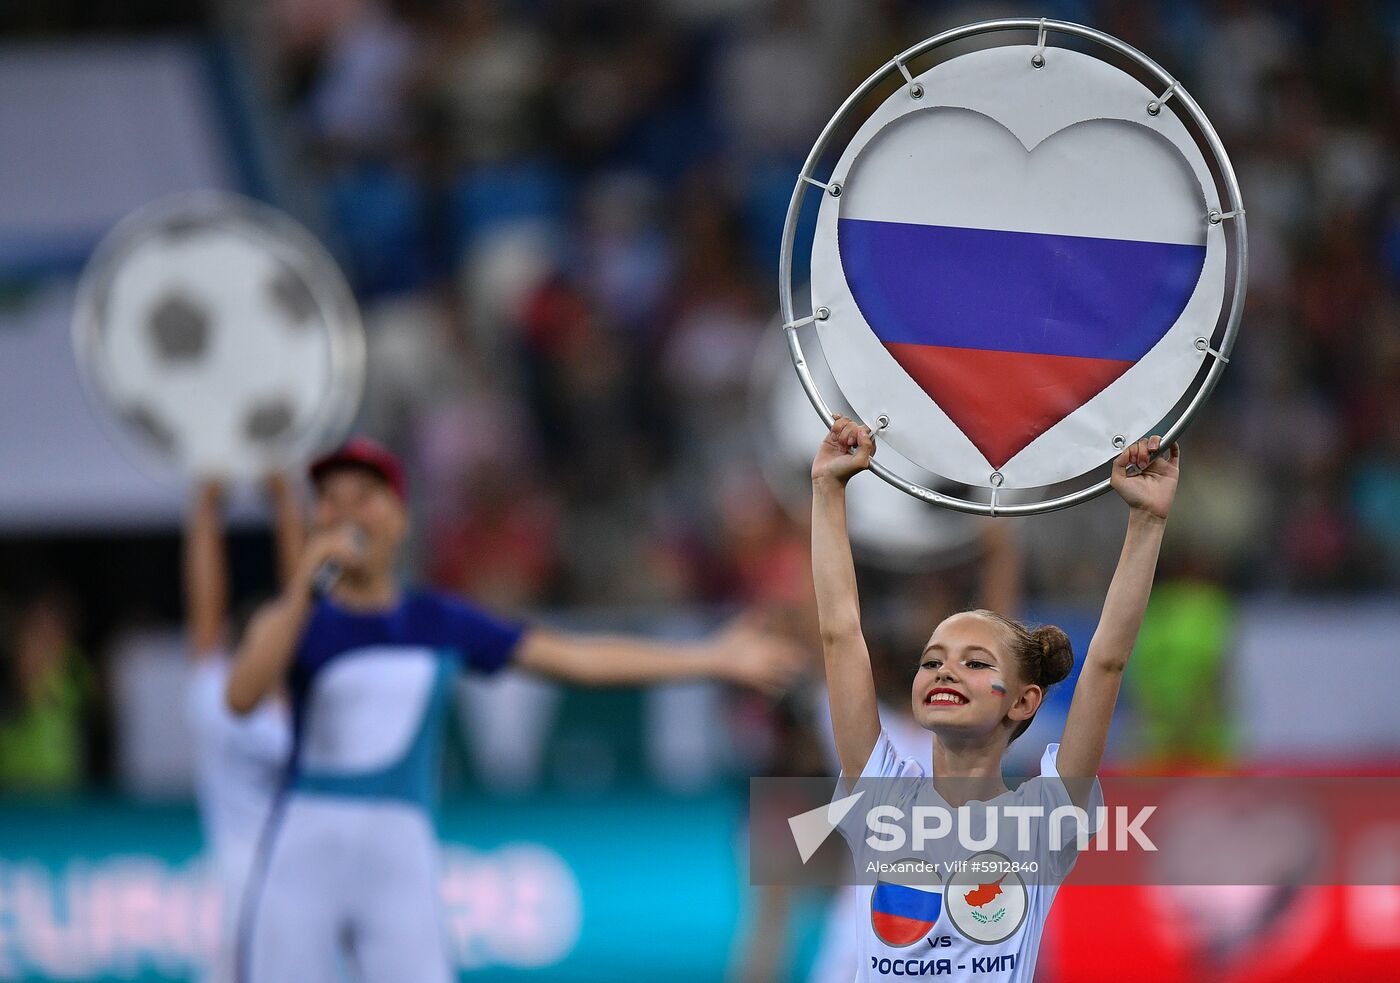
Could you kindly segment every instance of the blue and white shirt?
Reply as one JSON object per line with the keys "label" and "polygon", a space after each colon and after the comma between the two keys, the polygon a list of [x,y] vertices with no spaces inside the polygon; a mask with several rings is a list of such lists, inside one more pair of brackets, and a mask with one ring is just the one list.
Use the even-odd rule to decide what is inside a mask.
{"label": "blue and white shirt", "polygon": [[357,613],[328,599],[317,600],[288,674],[292,701],[293,745],[287,784],[293,792],[407,802],[429,808],[435,803],[443,722],[454,678],[462,669],[491,674],[507,664],[526,629],[523,625],[495,618],[455,598],[426,591],[409,591],[392,610]]}

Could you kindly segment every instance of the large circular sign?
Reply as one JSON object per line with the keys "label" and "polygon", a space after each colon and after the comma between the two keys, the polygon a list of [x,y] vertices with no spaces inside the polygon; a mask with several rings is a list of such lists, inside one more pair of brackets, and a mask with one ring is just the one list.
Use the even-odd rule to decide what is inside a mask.
{"label": "large circular sign", "polygon": [[271,207],[224,193],[202,192],[165,198],[132,214],[104,239],[83,273],[74,324],[75,351],[90,395],[126,443],[134,446],[144,460],[187,473],[232,479],[257,477],[275,468],[293,465],[342,436],[358,408],[364,376],[364,339],[357,306],[339,269],[311,233]]}
{"label": "large circular sign", "polygon": [[[1093,474],[1130,442],[1150,432],[1179,433],[1213,387],[1237,332],[1245,284],[1246,244],[1243,209],[1228,160],[1205,116],[1175,80],[1137,51],[1098,31],[1064,22],[1023,20],[970,25],[925,41],[891,61],[848,100],[818,140],[798,181],[785,230],[781,285],[784,319],[790,331],[813,323],[840,396],[902,458],[943,479],[981,490],[978,498],[956,499],[885,465],[875,471],[917,497],[971,512],[1034,512],[1074,504],[1108,487]],[[792,309],[791,268],[796,219],[806,193],[822,191],[811,255],[811,314]],[[895,72],[906,80],[858,128],[825,178],[812,174],[834,133],[864,96]],[[989,47],[952,57],[916,75],[909,64],[949,40],[1019,30],[1038,31],[1038,43]],[[1160,84],[1157,89],[1101,57],[1048,44],[1057,31],[1089,39]],[[800,341],[793,346],[799,376],[825,418],[827,398],[807,371]],[[1056,495],[1007,505],[1002,490],[1053,487]]]}

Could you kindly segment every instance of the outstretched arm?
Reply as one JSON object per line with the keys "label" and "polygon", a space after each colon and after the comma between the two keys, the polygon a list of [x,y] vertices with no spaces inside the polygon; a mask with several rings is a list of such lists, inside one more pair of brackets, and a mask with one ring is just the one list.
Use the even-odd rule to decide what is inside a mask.
{"label": "outstretched arm", "polygon": [[209,657],[224,644],[228,612],[228,586],[223,524],[223,488],[215,481],[204,481],[197,486],[185,519],[183,552],[186,635],[191,658],[198,660]]}
{"label": "outstretched arm", "polygon": [[[1135,645],[1149,599],[1165,524],[1175,493],[1179,470],[1179,448],[1174,444],[1166,455],[1151,459],[1160,447],[1160,437],[1153,436],[1130,445],[1113,464],[1111,485],[1130,506],[1128,527],[1118,565],[1106,596],[1100,620],[1088,650],[1075,690],[1057,757],[1057,769],[1063,777],[1087,779],[1095,775],[1101,762],[1124,670]],[[1070,787],[1077,805],[1085,805],[1089,790],[1087,781],[1082,788]],[[1130,475],[1129,468],[1142,472]]]}
{"label": "outstretched arm", "polygon": [[813,575],[830,710],[837,751],[844,774],[853,782],[861,773],[880,734],[881,726],[869,653],[861,629],[858,591],[846,523],[845,492],[850,477],[868,467],[875,446],[869,429],[838,416],[819,449],[812,467],[813,495],[812,541]]}
{"label": "outstretched arm", "polygon": [[634,685],[702,678],[718,679],[745,685],[772,695],[780,694],[800,666],[800,652],[792,643],[759,629],[749,617],[742,617],[709,639],[692,643],[655,641],[618,636],[583,636],[533,628],[523,637],[513,660],[516,667],[576,684],[593,686]]}

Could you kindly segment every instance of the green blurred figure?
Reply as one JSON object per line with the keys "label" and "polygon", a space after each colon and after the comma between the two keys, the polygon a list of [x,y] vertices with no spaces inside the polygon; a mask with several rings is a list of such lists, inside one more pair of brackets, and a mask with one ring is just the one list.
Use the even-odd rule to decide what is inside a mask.
{"label": "green blurred figure", "polygon": [[59,596],[45,593],[30,603],[19,616],[3,652],[6,681],[0,697],[0,788],[6,791],[39,792],[66,791],[78,787],[84,778],[84,714],[91,687],[90,670],[74,639],[69,608]]}
{"label": "green blurred figure", "polygon": [[1175,579],[1154,587],[1133,657],[1135,671],[1126,678],[1139,721],[1143,757],[1148,763],[1222,765],[1232,758],[1234,741],[1223,661],[1234,632],[1235,607],[1225,588],[1205,580]]}

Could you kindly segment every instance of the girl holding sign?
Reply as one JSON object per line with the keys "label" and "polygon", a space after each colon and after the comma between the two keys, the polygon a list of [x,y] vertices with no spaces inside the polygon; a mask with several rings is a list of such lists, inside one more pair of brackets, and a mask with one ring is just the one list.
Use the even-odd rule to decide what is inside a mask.
{"label": "girl holding sign", "polygon": [[[813,462],[813,568],[833,727],[844,776],[910,780],[928,787],[947,808],[968,804],[1041,806],[1046,812],[1068,804],[1089,808],[1098,788],[1089,782],[1101,763],[1122,677],[1146,609],[1163,532],[1178,480],[1179,448],[1157,457],[1161,440],[1154,436],[1129,445],[1113,463],[1111,485],[1130,508],[1124,547],[1077,683],[1061,743],[1048,747],[1042,775],[1009,792],[1001,774],[1006,747],[1029,726],[1050,687],[1068,676],[1074,657],[1065,632],[1051,625],[1031,629],[990,610],[967,611],[939,623],[921,653],[911,695],[916,719],[932,736],[933,777],[913,758],[900,758],[880,724],[868,650],[861,631],[858,593],[845,520],[845,485],[868,466],[875,447],[870,429],[837,415]],[[1032,980],[1041,934],[1058,885],[1075,860],[1072,848],[1047,855],[1047,872],[1035,878],[954,873],[932,886],[881,881],[859,889],[871,912],[861,911],[859,980],[928,975],[973,979],[993,970],[999,979]],[[861,864],[864,831],[842,829]],[[1056,775],[1082,781],[1060,782]]]}

